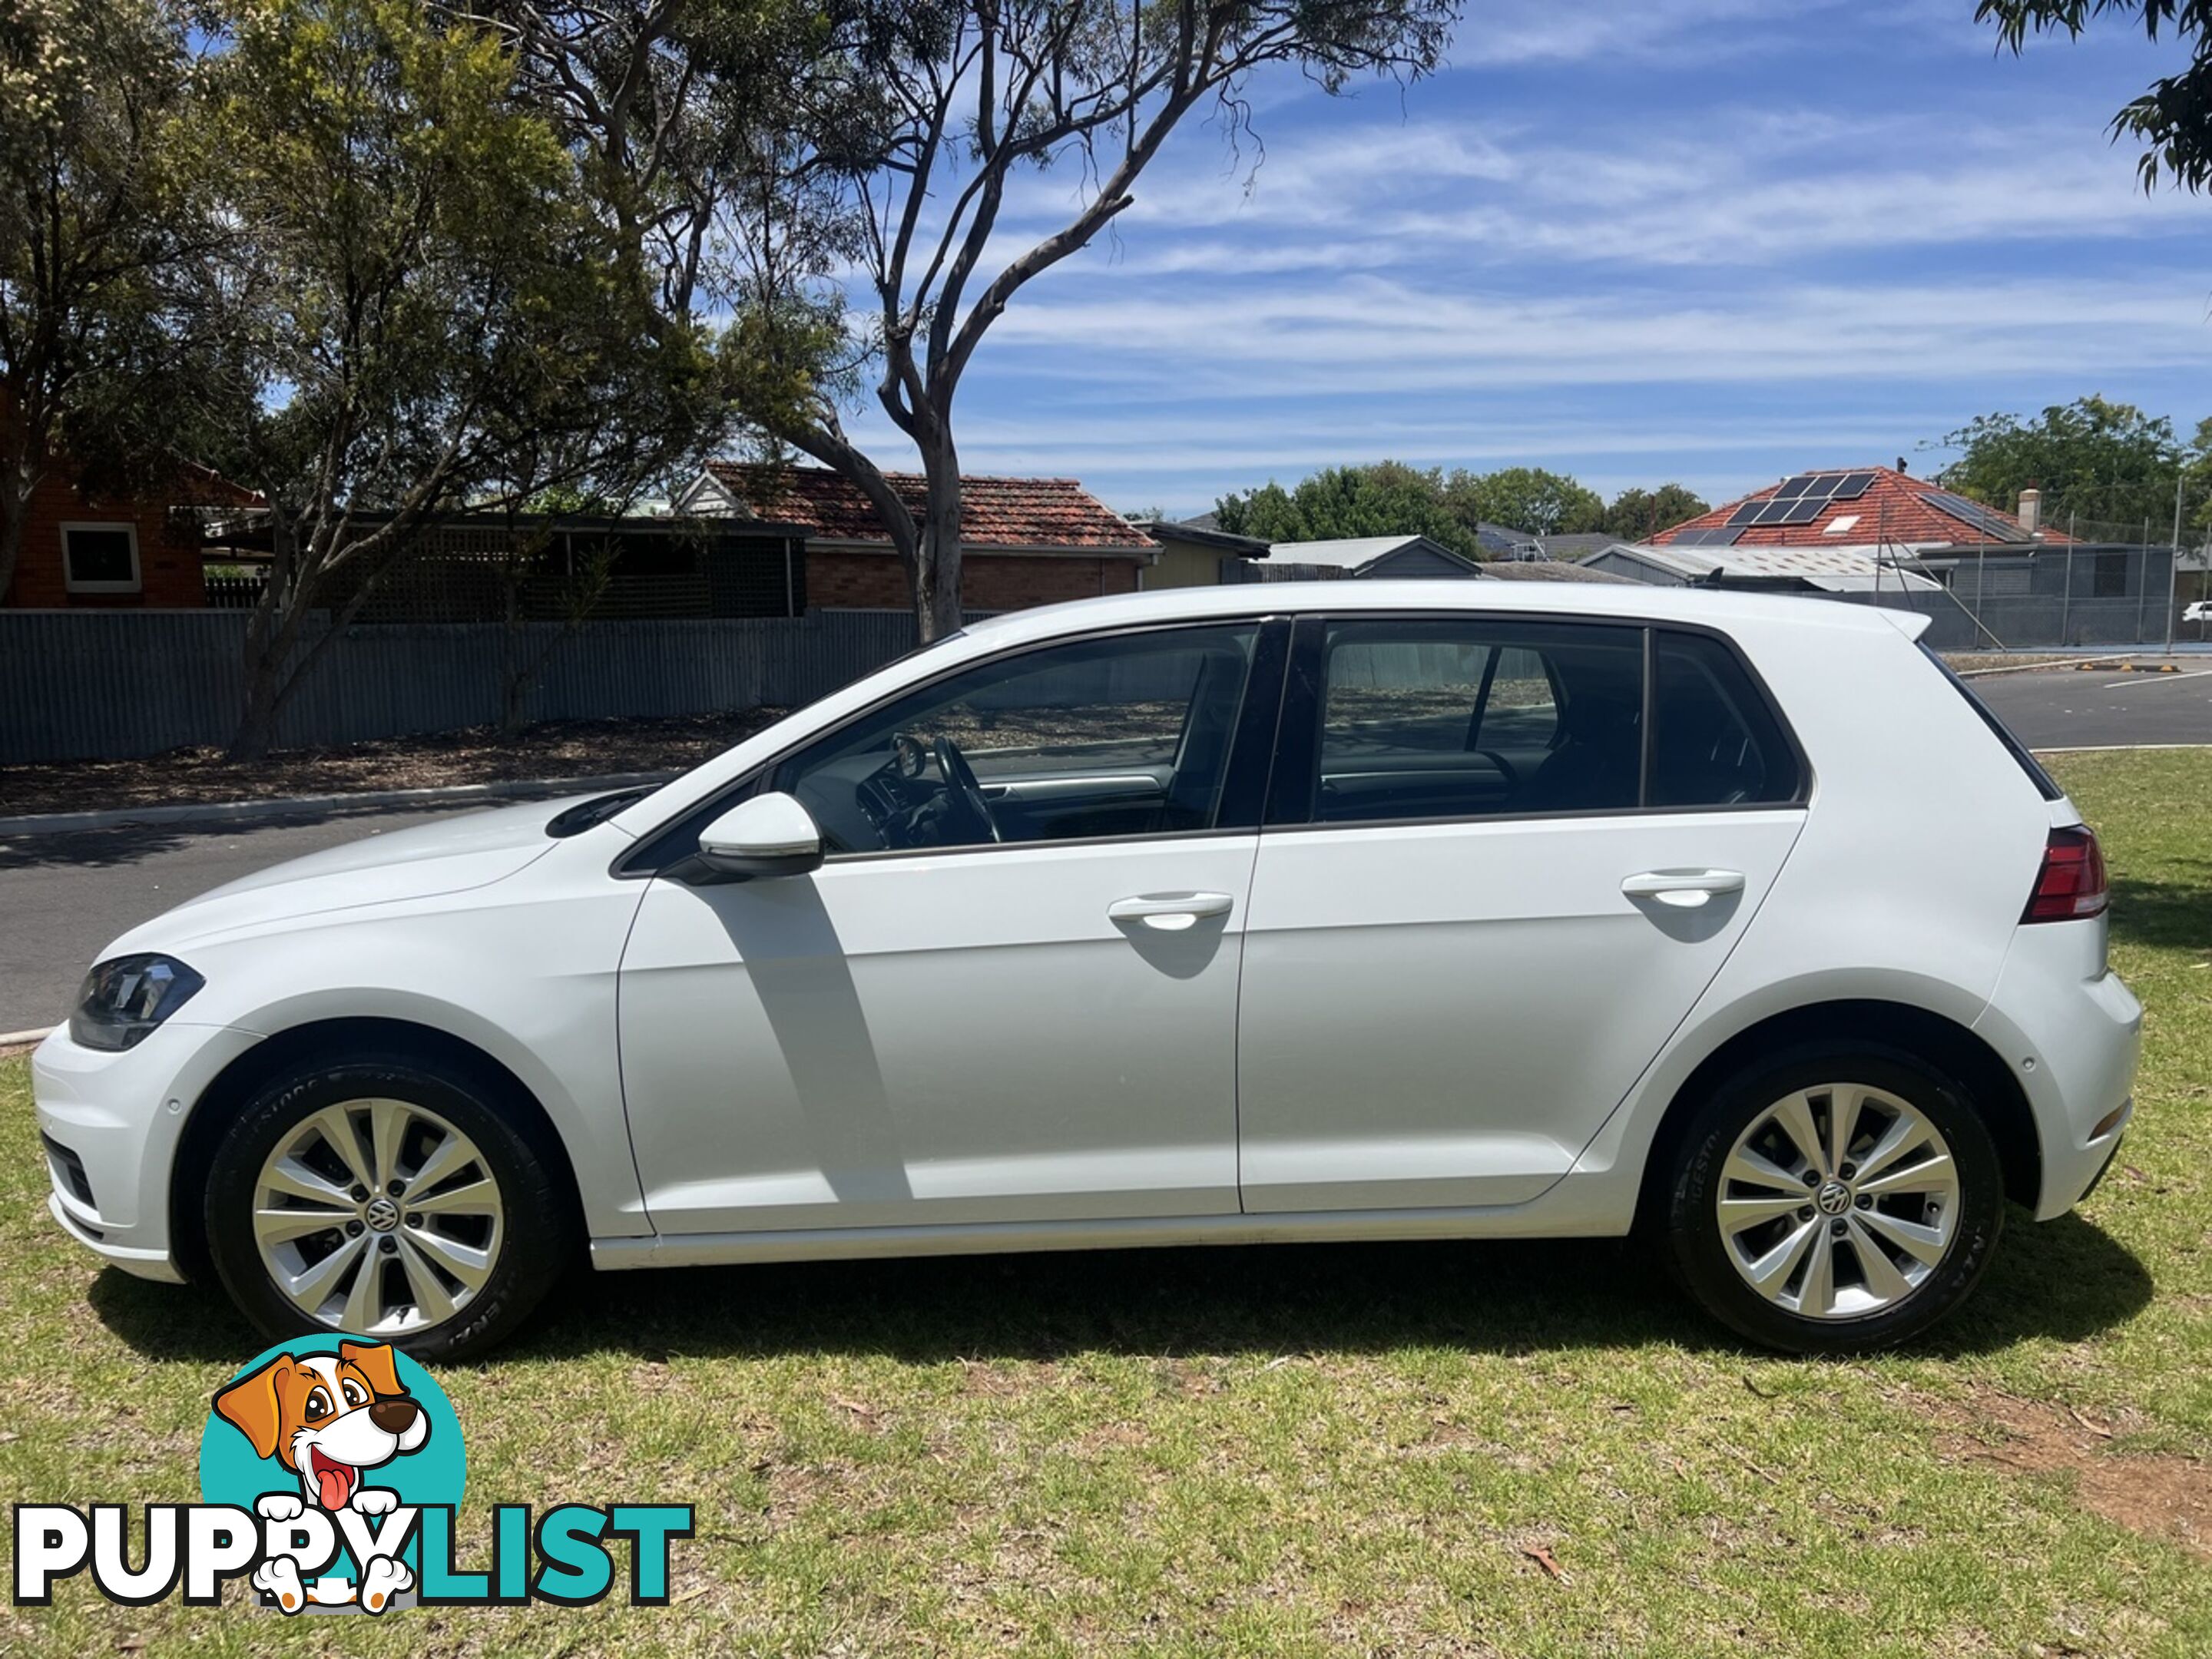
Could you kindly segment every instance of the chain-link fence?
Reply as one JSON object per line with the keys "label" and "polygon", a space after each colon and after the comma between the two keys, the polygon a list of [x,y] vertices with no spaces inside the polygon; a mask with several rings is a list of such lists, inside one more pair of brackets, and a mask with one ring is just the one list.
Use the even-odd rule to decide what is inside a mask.
{"label": "chain-link fence", "polygon": [[1899,588],[1856,596],[1878,603],[1911,609],[1931,617],[1930,642],[1946,649],[2090,648],[2118,645],[2162,645],[2170,640],[2193,641],[2204,635],[2202,562],[2193,549],[2163,546],[2100,542],[2039,545],[2031,550],[2011,544],[1917,555],[1898,551],[1882,561],[1900,574]]}
{"label": "chain-link fence", "polygon": [[1899,586],[1849,596],[1929,616],[1929,643],[1945,650],[2094,649],[2108,647],[2159,647],[2212,641],[2212,501],[2187,493],[2160,518],[2090,519],[2065,509],[2043,517],[2041,540],[1942,549],[1883,548],[1880,562],[1899,576]]}

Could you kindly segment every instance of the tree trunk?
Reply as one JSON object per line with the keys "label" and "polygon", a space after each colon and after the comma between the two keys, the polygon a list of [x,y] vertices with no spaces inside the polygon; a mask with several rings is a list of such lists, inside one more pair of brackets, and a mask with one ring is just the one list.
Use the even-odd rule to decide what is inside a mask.
{"label": "tree trunk", "polygon": [[231,761],[257,761],[265,757],[274,744],[276,718],[283,698],[283,659],[289,653],[295,630],[274,614],[282,603],[274,597],[275,575],[257,605],[246,633],[244,654],[245,694],[239,722],[225,756]]}
{"label": "tree trunk", "polygon": [[501,677],[501,706],[497,731],[502,740],[515,738],[522,729],[522,710],[532,673],[524,662],[520,588],[523,577],[512,549],[502,568],[502,623]]}
{"label": "tree trunk", "polygon": [[27,514],[27,492],[18,488],[18,480],[11,476],[0,485],[0,602],[4,604],[19,558],[24,526]]}
{"label": "tree trunk", "polygon": [[923,447],[927,499],[915,568],[914,597],[920,640],[927,644],[957,631],[963,624],[963,495],[957,455],[948,432],[939,443]]}
{"label": "tree trunk", "polygon": [[[4,603],[18,564],[31,497],[45,468],[41,445],[21,419],[0,424],[9,439],[1,465],[5,465],[6,477],[0,479],[0,603]],[[21,398],[12,398],[3,400],[16,406],[15,412],[20,413]]]}
{"label": "tree trunk", "polygon": [[287,690],[284,669],[295,643],[307,599],[298,569],[297,526],[277,515],[271,523],[272,550],[269,575],[247,623],[243,648],[245,691],[239,722],[225,756],[234,762],[263,759],[274,744],[276,720]]}

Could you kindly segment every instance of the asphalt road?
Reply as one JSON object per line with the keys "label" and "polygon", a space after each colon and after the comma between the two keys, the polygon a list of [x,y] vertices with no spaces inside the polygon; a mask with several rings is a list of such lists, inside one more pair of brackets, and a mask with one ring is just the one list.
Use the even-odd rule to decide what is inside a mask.
{"label": "asphalt road", "polygon": [[[333,845],[454,814],[463,809],[349,815],[245,828],[146,826],[58,836],[0,841],[0,1033],[47,1026],[64,1018],[83,971],[104,945],[125,930],[191,896],[268,865]],[[2031,748],[2168,744],[2212,744],[2212,663],[2184,658],[2184,671],[2172,675],[2057,670],[1981,677],[1974,689]]]}
{"label": "asphalt road", "polygon": [[82,975],[101,947],[123,931],[200,893],[275,863],[356,839],[455,815],[450,809],[352,815],[234,828],[215,826],[137,826],[66,836],[0,839],[0,1034],[44,1027],[64,1019]]}
{"label": "asphalt road", "polygon": [[2180,672],[2170,674],[2059,669],[1978,677],[1971,683],[1979,696],[2026,744],[2033,749],[2212,743],[2212,662],[2200,656],[2184,656]]}

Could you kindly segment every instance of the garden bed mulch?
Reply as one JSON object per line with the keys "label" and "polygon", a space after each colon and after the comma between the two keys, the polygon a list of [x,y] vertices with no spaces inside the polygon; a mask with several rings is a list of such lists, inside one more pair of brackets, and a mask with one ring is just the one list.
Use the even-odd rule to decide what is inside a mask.
{"label": "garden bed mulch", "polygon": [[678,771],[691,767],[762,728],[783,711],[760,708],[738,714],[675,718],[550,722],[505,737],[490,727],[404,737],[340,747],[276,751],[256,762],[231,762],[215,748],[184,749],[140,759],[0,766],[0,817],[286,798],[493,782]]}

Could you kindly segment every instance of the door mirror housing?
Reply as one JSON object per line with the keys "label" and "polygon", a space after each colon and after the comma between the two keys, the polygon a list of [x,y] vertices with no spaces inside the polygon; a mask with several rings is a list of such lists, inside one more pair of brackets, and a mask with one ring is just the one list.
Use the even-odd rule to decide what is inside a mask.
{"label": "door mirror housing", "polygon": [[824,855],[820,830],[804,805],[787,793],[767,793],[742,801],[710,823],[701,835],[696,863],[708,880],[738,880],[805,873],[821,866]]}

